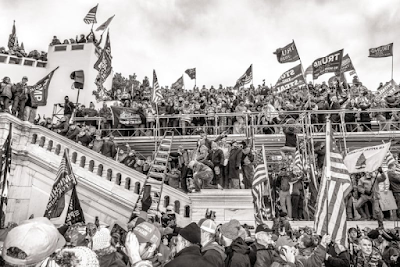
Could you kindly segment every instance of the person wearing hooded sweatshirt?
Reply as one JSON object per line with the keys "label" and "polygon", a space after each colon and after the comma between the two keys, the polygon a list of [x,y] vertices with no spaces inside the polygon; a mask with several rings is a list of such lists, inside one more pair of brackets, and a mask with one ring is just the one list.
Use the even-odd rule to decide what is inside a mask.
{"label": "person wearing hooded sweatshirt", "polygon": [[225,267],[251,267],[249,255],[250,251],[248,246],[240,235],[240,229],[241,227],[239,221],[232,219],[227,223],[223,224],[220,229],[222,237],[222,242],[225,247],[225,252],[227,256],[225,260]]}
{"label": "person wearing hooded sweatshirt", "polygon": [[180,230],[177,238],[176,247],[176,251],[177,253],[174,258],[170,262],[165,265],[165,267],[210,267],[215,266],[204,258],[201,253],[199,244],[201,243],[201,236],[200,227],[195,223],[191,223]]}
{"label": "person wearing hooded sweatshirt", "polygon": [[201,244],[202,246],[201,251],[204,259],[208,261],[216,267],[225,267],[225,261],[224,263],[226,257],[224,248],[218,244],[215,240],[215,233],[217,226],[214,221],[210,219],[207,219],[202,222],[200,226],[201,232]]}
{"label": "person wearing hooded sweatshirt", "polygon": [[345,267],[350,266],[350,255],[349,253],[344,246],[339,243],[330,243],[328,246],[325,262],[325,266],[328,267]]}

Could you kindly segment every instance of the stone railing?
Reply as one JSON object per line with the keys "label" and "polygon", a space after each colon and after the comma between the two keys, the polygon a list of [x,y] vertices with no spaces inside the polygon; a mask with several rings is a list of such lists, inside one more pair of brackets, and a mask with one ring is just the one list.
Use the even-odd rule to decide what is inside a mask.
{"label": "stone railing", "polygon": [[[8,114],[0,114],[0,141],[3,142],[7,136],[10,122],[13,126],[13,150],[23,152],[33,146],[39,147],[46,151],[51,153],[56,157],[62,157],[65,148],[68,148],[70,157],[72,163],[78,165],[80,169],[90,172],[91,176],[94,174],[101,179],[108,181],[125,190],[129,190],[133,194],[137,195],[144,184],[146,176],[113,160],[93,151],[41,126],[33,125],[27,122],[23,122],[16,118]],[[175,212],[183,217],[190,218],[190,207],[191,201],[187,194],[166,185],[164,185],[162,197],[160,206],[162,211],[168,204],[175,206]]]}

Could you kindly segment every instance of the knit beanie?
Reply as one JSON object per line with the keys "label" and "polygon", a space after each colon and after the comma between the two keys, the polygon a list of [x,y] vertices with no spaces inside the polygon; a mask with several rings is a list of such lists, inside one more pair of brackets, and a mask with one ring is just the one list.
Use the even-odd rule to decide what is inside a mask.
{"label": "knit beanie", "polygon": [[67,263],[71,264],[71,254],[75,255],[75,259],[73,259],[73,261],[75,265],[73,266],[82,267],[99,267],[99,263],[97,257],[97,256],[92,250],[87,247],[81,246],[77,246],[79,247],[67,248],[66,248],[60,251],[56,257],[56,263],[62,266],[64,262]]}
{"label": "knit beanie", "polygon": [[179,233],[182,237],[193,244],[200,244],[201,242],[201,234],[200,227],[195,223],[193,222],[188,225],[180,230]]}
{"label": "knit beanie", "polygon": [[96,232],[92,239],[93,243],[93,248],[92,246],[93,251],[95,251],[103,249],[108,247],[112,244],[110,243],[111,239],[111,236],[110,231],[106,228],[102,228]]}
{"label": "knit beanie", "polygon": [[239,221],[233,219],[229,221],[229,222],[222,225],[220,230],[222,235],[226,237],[227,238],[234,240],[235,239],[239,236],[239,231],[241,227]]}
{"label": "knit beanie", "polygon": [[377,239],[379,236],[380,235],[378,230],[376,229],[372,230],[367,234],[367,236],[372,239]]}

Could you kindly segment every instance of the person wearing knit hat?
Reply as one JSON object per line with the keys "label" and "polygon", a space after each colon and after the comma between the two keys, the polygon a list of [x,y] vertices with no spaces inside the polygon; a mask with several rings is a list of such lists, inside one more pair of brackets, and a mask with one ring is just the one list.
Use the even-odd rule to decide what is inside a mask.
{"label": "person wearing knit hat", "polygon": [[220,229],[222,236],[222,243],[225,248],[226,253],[227,257],[225,260],[225,264],[228,266],[250,266],[249,249],[248,245],[245,242],[241,236],[240,238],[241,226],[238,220],[232,219],[227,223],[223,224]]}
{"label": "person wearing knit hat", "polygon": [[216,266],[204,259],[201,253],[199,244],[201,243],[201,238],[200,227],[195,223],[191,223],[180,230],[177,238],[176,247],[176,251],[177,253],[172,261],[165,265],[165,267],[188,267],[186,266],[195,267],[207,267]]}
{"label": "person wearing knit hat", "polygon": [[111,238],[112,240],[111,234],[109,229],[105,228],[100,228],[95,234],[92,239],[92,249],[97,255],[100,267],[111,266],[124,266],[124,262],[123,262],[118,254],[117,250],[111,243]]}
{"label": "person wearing knit hat", "polygon": [[202,244],[201,252],[204,258],[215,266],[220,267],[226,266],[224,262],[226,257],[224,248],[218,244],[215,240],[215,235],[217,226],[215,222],[211,219],[207,219],[200,224],[201,236],[201,246]]}
{"label": "person wearing knit hat", "polygon": [[275,248],[274,243],[272,236],[273,230],[268,227],[268,226],[264,224],[259,224],[256,229],[255,234],[256,241],[250,246],[250,255],[249,253],[250,261],[252,266],[270,266],[278,255]]}

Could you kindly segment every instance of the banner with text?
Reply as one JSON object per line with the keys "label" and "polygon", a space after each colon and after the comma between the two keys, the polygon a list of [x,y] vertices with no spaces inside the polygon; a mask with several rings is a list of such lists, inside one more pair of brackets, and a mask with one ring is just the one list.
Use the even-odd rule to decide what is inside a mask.
{"label": "banner with text", "polygon": [[346,54],[343,58],[341,68],[341,73],[345,73],[345,72],[354,70],[355,72],[355,69],[350,58],[348,54]]}
{"label": "banner with text", "polygon": [[306,84],[302,71],[302,69],[301,64],[300,64],[296,66],[283,73],[276,83],[275,87],[279,93],[291,88],[294,87],[300,86]]}
{"label": "banner with text", "polygon": [[145,116],[142,111],[136,108],[131,108],[121,107],[111,106],[111,108],[113,115],[113,124],[116,128],[120,124],[127,126],[132,125],[136,125],[145,124],[146,120]]}
{"label": "banner with text", "polygon": [[376,58],[393,56],[393,43],[385,45],[378,47],[369,49],[369,57]]}
{"label": "banner with text", "polygon": [[326,73],[330,73],[332,72],[339,75],[343,57],[343,49],[338,51],[337,51],[330,54],[324,57],[316,59],[312,64],[313,70],[313,80],[318,79],[318,77]]}
{"label": "banner with text", "polygon": [[37,106],[46,106],[47,104],[48,89],[52,78],[54,73],[59,67],[57,67],[34,85],[28,87],[32,102],[32,105]]}
{"label": "banner with text", "polygon": [[399,86],[394,82],[396,81],[392,80],[388,82],[385,85],[378,89],[378,93],[375,97],[375,99],[382,99],[386,97],[394,94],[400,91]]}
{"label": "banner with text", "polygon": [[377,170],[381,166],[390,147],[390,143],[386,143],[384,144],[375,146],[367,147],[351,151],[347,155],[344,159],[344,163],[350,173],[371,172]]}
{"label": "banner with text", "polygon": [[294,41],[293,42],[289,44],[282,48],[279,48],[273,53],[276,54],[278,62],[280,63],[284,63],[293,62],[299,60],[300,58],[295,44]]}
{"label": "banner with text", "polygon": [[72,190],[72,193],[65,221],[66,224],[71,225],[72,225],[79,222],[85,223],[85,219],[84,216],[76,190],[76,189],[75,185]]}

